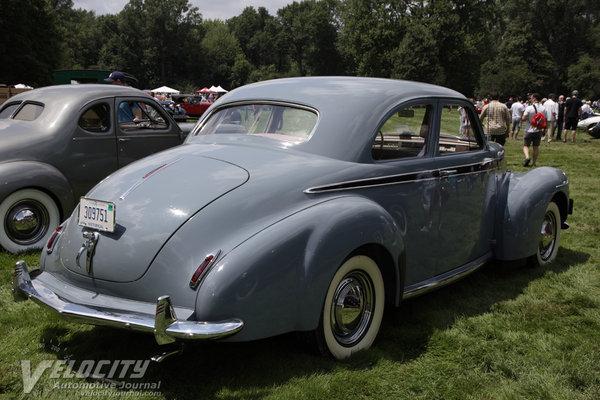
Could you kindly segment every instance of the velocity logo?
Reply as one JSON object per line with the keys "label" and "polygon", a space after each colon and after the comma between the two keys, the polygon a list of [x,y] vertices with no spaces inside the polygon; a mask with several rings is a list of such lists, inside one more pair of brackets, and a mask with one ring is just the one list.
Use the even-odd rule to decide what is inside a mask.
{"label": "velocity logo", "polygon": [[[151,360],[83,360],[76,369],[76,360],[42,360],[33,370],[30,360],[21,360],[21,365],[24,393],[30,393],[46,370],[51,370],[49,378],[58,379],[87,378],[102,379],[121,379],[125,378],[134,379],[138,379],[143,378]],[[132,384],[121,382],[119,386],[115,383],[110,385],[111,387],[124,388],[132,388]],[[152,383],[150,388],[156,389],[156,383]],[[75,388],[72,384],[69,388]],[[160,387],[160,381],[157,386]]]}

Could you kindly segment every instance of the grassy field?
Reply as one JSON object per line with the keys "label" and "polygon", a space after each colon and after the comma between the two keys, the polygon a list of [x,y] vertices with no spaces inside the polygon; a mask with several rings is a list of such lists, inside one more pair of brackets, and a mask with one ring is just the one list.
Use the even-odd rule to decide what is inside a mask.
{"label": "grassy field", "polygon": [[[430,294],[407,301],[398,309],[388,309],[378,338],[373,348],[341,363],[313,353],[299,335],[292,334],[257,342],[240,344],[212,343],[189,345],[181,356],[170,358],[160,364],[150,364],[142,379],[128,379],[129,387],[119,389],[121,379],[65,378],[64,368],[54,361],[74,362],[74,369],[82,368],[87,360],[106,360],[114,364],[124,360],[143,360],[156,351],[153,337],[123,331],[66,323],[31,302],[13,303],[11,293],[12,268],[16,260],[25,258],[32,267],[38,264],[38,253],[16,256],[0,253],[0,338],[0,398],[66,399],[94,398],[229,399],[503,399],[600,399],[600,387],[600,141],[580,133],[576,144],[542,143],[538,166],[550,165],[564,170],[571,181],[571,195],[575,202],[574,214],[569,218],[571,228],[563,232],[557,261],[547,268],[504,268],[490,264],[456,284]],[[521,142],[509,141],[505,147],[510,170],[523,171]],[[24,393],[23,369],[28,366],[25,377],[40,375],[29,394]],[[43,371],[44,360],[51,360],[53,367]],[[135,387],[141,381],[146,387]]]}

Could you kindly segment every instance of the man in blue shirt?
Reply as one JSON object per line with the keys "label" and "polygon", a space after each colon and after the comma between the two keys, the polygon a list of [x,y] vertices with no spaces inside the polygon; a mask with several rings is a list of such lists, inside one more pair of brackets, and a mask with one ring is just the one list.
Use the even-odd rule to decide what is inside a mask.
{"label": "man in blue shirt", "polygon": [[[141,119],[141,110],[135,102],[130,102],[124,101],[119,104],[118,117],[118,123],[127,122],[134,122],[137,120]],[[115,85],[128,86],[125,77],[123,73],[119,71],[113,71],[105,81]]]}

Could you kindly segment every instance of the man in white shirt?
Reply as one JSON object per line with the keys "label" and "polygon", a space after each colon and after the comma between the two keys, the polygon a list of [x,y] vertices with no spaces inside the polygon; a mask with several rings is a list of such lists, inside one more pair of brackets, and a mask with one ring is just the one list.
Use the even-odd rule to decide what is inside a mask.
{"label": "man in white shirt", "polygon": [[547,124],[544,136],[546,136],[549,144],[553,140],[554,128],[557,118],[558,112],[558,104],[555,102],[556,96],[554,93],[550,93],[549,98],[543,105],[546,110],[547,114]]}
{"label": "man in white shirt", "polygon": [[[547,121],[548,118],[548,114],[544,107],[540,102],[542,96],[538,93],[533,93],[530,98],[532,104],[527,107],[526,108],[523,114],[522,120],[526,122],[526,129],[523,141],[523,151],[525,156],[525,160],[523,166],[526,167],[530,165],[530,161],[532,161],[531,166],[535,167],[539,152],[539,147],[544,129],[539,129],[531,124],[532,121],[535,114],[539,113],[543,113]],[[533,144],[533,159],[530,160],[529,146]]]}
{"label": "man in white shirt", "polygon": [[511,137],[511,139],[516,140],[521,127],[522,121],[522,117],[525,107],[521,102],[520,97],[516,97],[516,101],[512,104],[510,110],[512,114]]}

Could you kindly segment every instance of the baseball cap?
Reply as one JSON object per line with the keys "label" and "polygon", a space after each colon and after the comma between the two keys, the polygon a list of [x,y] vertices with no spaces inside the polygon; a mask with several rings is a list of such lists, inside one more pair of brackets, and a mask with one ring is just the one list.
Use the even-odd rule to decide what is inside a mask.
{"label": "baseball cap", "polygon": [[113,82],[118,80],[122,82],[126,81],[125,80],[125,75],[121,72],[117,71],[113,71],[109,76],[108,78],[104,79],[104,81],[109,82]]}
{"label": "baseball cap", "polygon": [[573,90],[572,95],[578,96],[577,95],[579,94],[578,90]]}

